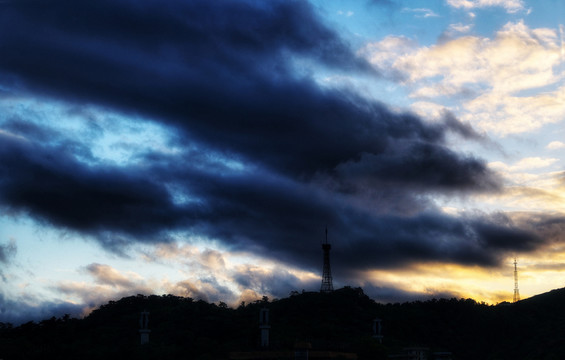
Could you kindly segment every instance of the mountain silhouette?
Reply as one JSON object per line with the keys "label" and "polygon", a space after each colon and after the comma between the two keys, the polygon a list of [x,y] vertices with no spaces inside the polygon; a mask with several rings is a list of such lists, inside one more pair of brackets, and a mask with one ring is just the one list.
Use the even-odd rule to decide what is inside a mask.
{"label": "mountain silhouette", "polygon": [[[565,359],[565,289],[558,289],[517,302],[489,305],[469,299],[438,299],[381,305],[366,296],[361,288],[346,287],[327,293],[293,291],[288,298],[270,300],[266,298],[232,308],[223,303],[211,304],[204,301],[170,295],[132,296],[109,302],[95,310],[83,319],[75,319],[68,316],[23,324],[15,327],[10,324],[0,323],[0,359],[28,359],[52,357],[60,359],[107,359],[128,358],[151,359],[228,359],[233,352],[247,353],[260,351],[259,313],[262,308],[269,309],[270,340],[268,348],[261,351],[291,351],[297,342],[310,344],[312,351],[328,351],[357,354],[358,359],[386,359],[388,355],[401,353],[407,347],[423,347],[432,352],[451,352],[453,359]],[[140,345],[139,323],[140,314],[145,311],[149,312],[149,344]],[[382,344],[372,337],[374,318],[382,319]]]}

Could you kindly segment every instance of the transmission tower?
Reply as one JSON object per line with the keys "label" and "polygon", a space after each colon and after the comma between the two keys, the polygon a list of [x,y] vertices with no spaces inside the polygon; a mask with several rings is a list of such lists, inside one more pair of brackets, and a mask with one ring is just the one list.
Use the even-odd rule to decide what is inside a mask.
{"label": "transmission tower", "polygon": [[520,300],[519,290],[518,285],[518,280],[517,261],[515,257],[514,262],[514,294],[513,301],[514,303]]}
{"label": "transmission tower", "polygon": [[322,246],[324,254],[323,274],[320,292],[331,292],[334,290],[333,287],[331,271],[330,264],[330,254],[331,244],[329,244],[327,239],[328,233],[327,226],[326,229],[326,242]]}

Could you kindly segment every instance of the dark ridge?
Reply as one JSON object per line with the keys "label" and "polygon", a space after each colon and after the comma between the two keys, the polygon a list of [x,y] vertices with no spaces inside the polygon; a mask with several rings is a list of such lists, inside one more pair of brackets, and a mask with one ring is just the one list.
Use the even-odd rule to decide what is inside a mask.
{"label": "dark ridge", "polygon": [[[329,351],[357,354],[358,359],[385,359],[390,355],[401,353],[403,348],[418,346],[428,348],[431,360],[436,351],[452,352],[452,359],[565,359],[565,289],[554,290],[513,304],[503,303],[494,306],[468,299],[439,299],[391,304],[380,304],[367,297],[361,288],[346,287],[330,293],[292,291],[288,298],[271,300],[267,298],[232,308],[223,303],[211,304],[204,301],[170,295],[132,296],[105,304],[83,319],[75,319],[68,316],[23,324],[17,327],[0,322],[0,359],[37,359],[41,358],[76,359],[112,359],[116,358],[161,359],[228,359],[233,352],[257,352],[260,344],[259,311],[265,306],[270,312],[270,344],[268,351],[291,352],[298,341],[310,343],[313,351]],[[149,311],[150,342],[140,346],[139,321],[141,311]],[[376,318],[382,319],[383,344],[372,338],[372,321]]]}

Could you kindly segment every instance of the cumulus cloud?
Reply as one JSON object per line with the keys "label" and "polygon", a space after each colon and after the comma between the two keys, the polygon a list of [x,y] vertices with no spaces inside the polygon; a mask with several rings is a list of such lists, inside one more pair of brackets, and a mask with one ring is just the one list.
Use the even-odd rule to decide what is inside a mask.
{"label": "cumulus cloud", "polygon": [[560,159],[547,157],[527,157],[511,162],[496,161],[489,163],[489,168],[498,173],[504,180],[504,191],[489,197],[480,198],[486,203],[503,207],[514,211],[533,212],[531,213],[544,212],[551,213],[558,212],[562,212],[563,197],[562,184],[562,170],[559,164]]}
{"label": "cumulus cloud", "polygon": [[263,294],[279,298],[289,296],[289,290],[299,291],[303,289],[317,289],[320,283],[320,278],[310,278],[302,279],[285,269],[278,268],[268,269],[247,264],[239,266],[233,271],[233,278],[236,284],[243,290],[241,294],[245,294],[252,290],[254,293]]}
{"label": "cumulus cloud", "polygon": [[415,17],[427,18],[432,17],[439,17],[439,15],[432,10],[427,8],[403,8],[402,11],[405,12],[413,12]]}
{"label": "cumulus cloud", "polygon": [[524,2],[521,0],[447,0],[447,4],[455,8],[462,8],[466,10],[478,9],[482,8],[491,7],[501,7],[505,9],[508,13],[515,13],[519,11],[524,10]]}
{"label": "cumulus cloud", "polygon": [[352,11],[346,11],[340,10],[336,13],[339,15],[350,17],[354,15],[354,12]]}
{"label": "cumulus cloud", "polygon": [[454,32],[465,33],[469,32],[473,27],[473,24],[466,24],[459,23],[455,24],[450,24],[449,26],[449,30]]}
{"label": "cumulus cloud", "polygon": [[546,168],[559,161],[559,159],[553,158],[530,157],[521,159],[512,165],[508,165],[502,162],[493,162],[489,164],[490,167],[495,168],[500,171],[511,172],[522,172],[527,170],[531,170],[543,168]]}
{"label": "cumulus cloud", "polygon": [[561,24],[559,26],[560,35],[561,49],[561,56],[563,61],[565,61],[565,25]]}
{"label": "cumulus cloud", "polygon": [[115,269],[107,265],[93,263],[86,267],[87,272],[94,277],[96,282],[103,285],[109,285],[114,287],[131,288],[135,287],[135,282],[132,278],[139,278],[139,276],[135,274],[129,274],[129,276],[124,275],[120,273]]}
{"label": "cumulus cloud", "polygon": [[[146,279],[134,273],[130,272],[123,273],[109,265],[104,264],[92,263],[79,270],[81,272],[85,272],[91,277],[93,281],[61,281],[49,287],[64,296],[67,301],[72,301],[76,310],[72,315],[77,316],[84,316],[97,307],[109,301],[137,294],[142,294],[149,295],[163,290],[158,281],[151,279]],[[43,306],[40,301],[38,306]]]}
{"label": "cumulus cloud", "polygon": [[565,143],[564,143],[560,141],[552,141],[545,147],[551,150],[558,150],[564,148],[565,148]]}
{"label": "cumulus cloud", "polygon": [[167,293],[173,294],[179,296],[188,297],[209,302],[216,302],[221,301],[233,304],[238,299],[234,293],[225,286],[221,285],[212,278],[207,278],[209,279],[189,281],[191,280],[185,280],[174,283],[168,283],[164,284],[164,288]]}
{"label": "cumulus cloud", "polygon": [[[559,84],[563,76],[557,70],[562,61],[556,29],[540,28],[529,28],[523,21],[507,23],[492,39],[470,35],[445,39],[430,47],[420,47],[411,40],[403,37],[388,37],[377,43],[369,44],[361,51],[384,76],[402,81],[413,90],[411,96],[425,100],[448,98],[459,98],[463,100],[464,111],[462,117],[483,129],[495,134],[504,135],[527,132],[537,129],[545,124],[560,122],[564,115],[565,87]],[[527,95],[524,91],[538,88],[544,86],[552,86],[549,91],[535,95]],[[431,84],[427,80],[438,77],[441,81]]]}
{"label": "cumulus cloud", "polygon": [[[249,302],[265,296],[274,297],[281,297],[288,296],[289,290],[314,289],[319,285],[319,277],[311,274],[305,277],[300,273],[282,266],[267,267],[249,263],[226,266],[223,262],[224,256],[230,256],[215,250],[206,249],[200,252],[201,257],[212,258],[214,263],[222,259],[221,269],[210,265],[210,263],[194,263],[188,262],[179,267],[185,275],[185,279],[172,281],[167,278],[145,278],[130,272],[122,272],[108,265],[94,263],[85,267],[88,274],[93,278],[93,282],[62,281],[53,287],[60,293],[73,300],[77,308],[81,308],[81,314],[86,314],[94,308],[110,300],[134,294],[170,294],[212,302],[222,301],[236,307],[241,301]],[[179,244],[180,254],[187,245]],[[183,260],[179,257],[177,261],[182,264]],[[163,246],[158,244],[156,248]]]}
{"label": "cumulus cloud", "polygon": [[[188,244],[175,242],[167,244],[156,244],[151,252],[144,251],[140,254],[151,261],[161,262],[165,259],[174,262],[176,268],[180,268],[186,279],[179,282],[158,281],[163,291],[185,296],[206,299],[210,301],[224,301],[231,305],[237,305],[242,301],[247,302],[251,299],[255,300],[263,296],[274,297],[281,297],[288,296],[289,291],[305,289],[312,290],[319,286],[320,278],[318,274],[297,269],[275,259],[264,261],[263,256],[249,252],[235,252],[204,248]],[[313,265],[317,267],[322,265],[316,261]],[[162,257],[163,252],[167,254]]]}

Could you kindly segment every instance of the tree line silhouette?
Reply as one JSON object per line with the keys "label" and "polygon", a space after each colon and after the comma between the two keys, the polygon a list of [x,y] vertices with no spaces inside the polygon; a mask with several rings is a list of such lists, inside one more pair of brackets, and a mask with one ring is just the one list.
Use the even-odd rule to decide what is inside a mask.
{"label": "tree line silhouette", "polygon": [[[270,350],[292,350],[296,341],[312,343],[312,349],[357,353],[359,359],[384,359],[408,346],[424,346],[433,351],[451,351],[454,359],[565,359],[565,289],[560,289],[512,304],[489,305],[469,299],[438,299],[390,304],[380,304],[369,298],[361,288],[346,287],[330,293],[304,292],[292,292],[288,298],[270,300],[266,298],[230,309],[223,301],[217,304],[171,295],[130,296],[102,305],[82,320],[66,316],[14,326],[0,322],[0,359],[30,359],[51,357],[61,359],[100,359],[127,358],[150,359],[227,359],[232,351],[257,351],[259,347],[259,311],[263,306],[270,309]],[[140,346],[139,318],[142,311],[149,311],[150,342]],[[372,338],[372,320],[377,317],[382,319],[383,340],[382,344]]]}

